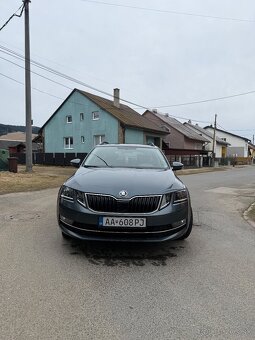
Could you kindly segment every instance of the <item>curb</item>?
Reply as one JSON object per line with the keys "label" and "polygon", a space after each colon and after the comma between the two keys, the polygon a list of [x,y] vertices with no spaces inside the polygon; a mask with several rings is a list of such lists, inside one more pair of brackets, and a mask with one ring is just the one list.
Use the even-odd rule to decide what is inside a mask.
{"label": "curb", "polygon": [[243,216],[243,217],[251,226],[255,228],[255,221],[251,220],[248,215],[251,210],[255,208],[255,202],[253,203],[252,203],[248,209],[244,211]]}

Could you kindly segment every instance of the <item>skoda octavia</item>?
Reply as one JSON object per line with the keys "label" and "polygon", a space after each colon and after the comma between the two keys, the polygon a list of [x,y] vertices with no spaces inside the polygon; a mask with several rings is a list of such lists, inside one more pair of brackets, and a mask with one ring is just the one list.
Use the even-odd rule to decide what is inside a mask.
{"label": "skoda octavia", "polygon": [[184,239],[188,237],[192,229],[192,212],[189,193],[187,188],[175,175],[173,171],[182,168],[182,163],[173,162],[173,170],[161,150],[155,146],[123,144],[103,144],[95,147],[82,162],[78,158],[70,162],[79,168],[73,176],[66,181],[59,191],[57,215],[59,224],[64,238],[74,238],[84,240],[146,242],[153,242],[171,240]]}

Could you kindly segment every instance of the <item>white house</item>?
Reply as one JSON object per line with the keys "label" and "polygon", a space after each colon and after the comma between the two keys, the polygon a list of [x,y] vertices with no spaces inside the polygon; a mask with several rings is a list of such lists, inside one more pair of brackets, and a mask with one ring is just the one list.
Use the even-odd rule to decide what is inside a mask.
{"label": "white house", "polygon": [[[244,137],[239,136],[221,129],[216,128],[216,136],[222,140],[230,144],[227,149],[227,157],[231,157],[235,156],[240,157],[247,157],[249,156],[248,147],[250,140]],[[203,129],[212,133],[214,129],[213,126],[207,126]]]}
{"label": "white house", "polygon": [[[209,141],[205,146],[205,150],[212,153],[213,151],[213,130],[212,132],[201,127],[197,124],[193,124],[189,121],[188,123],[183,124],[189,126],[192,130],[204,137]],[[223,158],[227,157],[227,150],[229,146],[229,143],[216,136],[215,144],[215,148],[214,150],[216,159],[217,158]]]}

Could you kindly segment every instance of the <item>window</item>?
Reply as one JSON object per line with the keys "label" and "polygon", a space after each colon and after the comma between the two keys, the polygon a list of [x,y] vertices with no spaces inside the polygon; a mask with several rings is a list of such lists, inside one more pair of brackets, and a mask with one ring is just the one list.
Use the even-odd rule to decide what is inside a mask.
{"label": "window", "polygon": [[85,143],[85,139],[84,136],[81,136],[81,143]]}
{"label": "window", "polygon": [[226,141],[226,138],[220,138],[224,141]]}
{"label": "window", "polygon": [[67,115],[66,118],[66,123],[72,123],[72,115]]}
{"label": "window", "polygon": [[84,119],[84,113],[82,111],[80,114],[80,121],[83,121]]}
{"label": "window", "polygon": [[64,148],[67,149],[72,149],[73,147],[73,137],[64,137]]}
{"label": "window", "polygon": [[100,144],[105,141],[105,135],[94,135],[94,145],[96,145]]}
{"label": "window", "polygon": [[94,111],[93,113],[92,111],[92,116],[93,120],[99,120],[99,112],[98,111]]}

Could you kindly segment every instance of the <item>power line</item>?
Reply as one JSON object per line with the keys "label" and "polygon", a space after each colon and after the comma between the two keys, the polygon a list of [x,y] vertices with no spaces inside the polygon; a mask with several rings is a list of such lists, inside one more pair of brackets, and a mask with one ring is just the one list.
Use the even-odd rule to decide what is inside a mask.
{"label": "power line", "polygon": [[255,128],[251,129],[231,129],[228,131],[255,131]]}
{"label": "power line", "polygon": [[[63,84],[53,80],[38,73],[31,70],[31,74],[32,73],[49,81],[64,87],[72,90],[73,88],[67,86]],[[20,68],[24,69],[26,68],[22,66],[7,59],[2,57],[0,57],[0,59],[2,59]]]}
{"label": "power line", "polygon": [[[171,117],[187,121],[190,120],[201,123],[207,124],[211,124],[211,122],[207,121],[203,121],[188,117],[178,116],[171,114],[167,112],[165,112],[161,114],[166,114]],[[30,72],[36,75],[56,84],[62,86],[71,90],[73,90],[73,88],[67,86],[61,83],[55,81],[36,72],[32,71]],[[35,90],[42,93],[58,99],[65,100],[65,98],[60,97],[50,94],[45,91],[36,88],[32,88]],[[1,51],[13,57],[15,57],[20,60],[23,60],[24,58],[23,56],[16,53],[13,51],[11,51],[15,53],[12,54],[8,52],[4,51]],[[24,67],[5,58],[1,57],[0,58],[6,61],[15,65],[16,66],[24,69]],[[3,74],[4,73],[0,73],[3,76],[20,84],[24,85],[24,83],[20,82],[15,79]],[[144,108],[142,109],[151,110],[148,108],[143,106],[139,106],[139,108]],[[41,68],[47,70],[47,69],[46,65],[45,67],[43,64]],[[51,69],[50,69],[55,75],[55,70]],[[251,91],[248,93],[254,93],[255,91]],[[5,49],[4,47],[0,45],[0,48],[4,48]],[[232,96],[227,96],[230,97],[236,96],[238,95],[234,95]],[[57,75],[59,75],[60,74],[56,71]],[[82,104],[80,103],[79,103],[73,102],[77,104]],[[183,104],[185,105],[187,103],[183,103],[182,106]],[[169,106],[165,106],[163,107],[167,107]]]}
{"label": "power line", "polygon": [[[158,109],[175,107],[192,105],[199,104],[216,101],[224,100],[237,97],[253,94],[255,93],[255,90],[248,91],[239,93],[231,95],[205,99],[203,100],[199,100],[188,102],[179,103],[160,106],[154,105],[153,107]],[[68,80],[79,84],[95,91],[106,95],[112,97],[112,94],[105,91],[103,91],[92,86],[79,80],[58,71],[52,68],[46,66],[31,59],[31,63],[35,66],[48,72],[64,78]],[[24,60],[24,56],[10,49],[0,45],[0,51],[17,59]],[[134,103],[134,102],[120,98],[124,102],[136,106],[134,109],[149,109],[142,105]]]}
{"label": "power line", "polygon": [[[30,72],[40,77],[56,84],[69,89],[72,90],[74,89],[70,87],[45,76],[41,74],[31,70]],[[0,59],[4,60],[20,68],[24,69],[26,68],[10,60],[0,56]],[[131,103],[134,105],[139,105],[126,100],[120,98],[120,100],[124,101],[125,102]],[[144,106],[139,106],[139,107],[148,110],[150,109]],[[97,90],[105,94],[108,93],[103,91]],[[108,95],[112,97],[112,94],[108,94]],[[15,58],[22,59],[18,57],[17,57]],[[74,78],[72,81],[75,82]],[[81,82],[84,87],[85,85],[84,86],[82,82]],[[81,83],[78,81],[77,81],[77,82]],[[67,79],[69,80],[68,77]],[[58,75],[57,73],[56,75]]]}
{"label": "power line", "polygon": [[219,128],[220,128],[225,131],[228,132],[226,129],[219,124],[217,124]]}
{"label": "power line", "polygon": [[[73,82],[86,87],[95,91],[106,95],[112,97],[112,94],[105,91],[103,91],[83,82],[77,79],[60,72],[52,68],[50,68],[46,66],[31,59],[31,64],[50,73],[54,73],[53,74],[66,79]],[[16,52],[1,45],[0,46],[0,50],[1,52],[12,56],[21,60],[24,60],[24,56]],[[137,106],[144,109],[149,109],[146,107],[122,98],[120,98],[121,101],[129,104]],[[3,59],[8,61],[7,59],[1,58]]]}
{"label": "power line", "polygon": [[[187,120],[191,120],[199,123],[208,124],[208,123],[210,124],[212,123],[208,121],[204,121],[186,117],[178,116],[172,114],[167,112],[165,112],[161,114],[166,114],[170,116],[171,117],[179,119],[189,121]],[[56,81],[44,76],[43,75],[33,71],[30,72],[49,81],[66,88],[72,90],[74,89],[70,87]],[[0,58],[14,65],[23,69],[24,69],[24,67],[16,63],[0,56]],[[139,106],[139,108],[142,108],[146,110],[151,110],[150,108],[143,106]],[[20,57],[19,57],[15,56],[19,59],[23,59]],[[39,91],[43,93],[42,89],[41,91],[40,89]],[[64,98],[60,98],[58,99],[63,99],[64,101]],[[49,94],[47,93],[45,92],[45,94]],[[7,53],[7,54],[11,55],[8,53]],[[138,108],[133,108],[136,109]],[[1,44],[0,47],[1,48]],[[160,108],[159,106],[158,108]],[[1,49],[0,50],[1,52]]]}
{"label": "power line", "polygon": [[85,2],[102,5],[106,5],[110,6],[127,8],[141,10],[154,12],[161,13],[166,13],[170,14],[187,16],[198,17],[206,19],[212,19],[226,21],[245,22],[254,23],[255,21],[255,20],[249,19],[234,18],[230,17],[225,17],[208,15],[186,12],[171,10],[164,10],[153,8],[140,7],[136,6],[118,4],[114,3],[109,3],[101,1],[87,0],[83,0],[81,1]]}
{"label": "power line", "polygon": [[[232,133],[229,131],[254,131],[254,129],[252,130],[227,130],[223,127],[221,125],[217,124],[219,128],[221,128],[224,132],[228,133]],[[248,138],[249,140],[251,139],[249,138]],[[238,136],[241,137],[243,136]]]}
{"label": "power line", "polygon": [[[52,97],[58,99],[64,100],[67,98],[60,97],[52,94],[40,89],[34,87],[30,87],[34,90]],[[0,75],[19,84],[24,86],[25,85],[24,83],[4,74],[0,72]],[[71,100],[73,101],[70,101],[70,103],[81,105],[82,105],[84,104],[76,101]],[[71,90],[73,89],[71,88],[70,88]]]}
{"label": "power line", "polygon": [[174,107],[191,105],[203,103],[215,101],[225,100],[226,99],[238,97],[247,95],[254,94],[255,92],[255,90],[251,90],[251,91],[244,92],[231,95],[219,97],[202,100],[200,100],[188,102],[173,104],[161,106],[154,106],[157,108],[165,108]]}
{"label": "power line", "polygon": [[[99,90],[88,84],[82,82],[78,80],[56,70],[52,68],[50,68],[42,64],[35,61],[36,60],[31,59],[31,64],[50,73],[54,74],[58,76],[80,84],[91,89],[109,96],[112,96],[112,94],[110,94],[104,91]],[[6,54],[15,58],[23,61],[25,59],[24,56],[10,49],[3,47],[5,46],[0,45],[0,50],[1,52]]]}
{"label": "power line", "polygon": [[[212,123],[208,121],[202,121],[192,118],[182,117],[173,115],[169,113],[162,113],[162,115],[168,114],[167,115],[172,117],[175,118],[186,121],[191,120],[195,122],[207,124],[210,123],[208,124]],[[41,93],[58,99],[65,100],[66,98],[56,96],[49,93],[43,90],[37,89],[39,88],[32,87],[32,89]],[[24,83],[13,78],[2,73],[0,73],[0,75],[6,78],[24,86],[25,85]],[[83,103],[80,103],[75,101],[71,101],[71,103],[81,105],[83,105]],[[71,87],[70,89],[72,89]]]}
{"label": "power line", "polygon": [[209,124],[207,123],[211,124],[211,122],[209,121],[202,121],[191,118],[176,116],[169,113],[162,113],[162,115],[167,115],[171,117],[176,118],[187,121],[189,121],[189,120],[205,124]]}
{"label": "power line", "polygon": [[[15,17],[21,17],[23,13],[25,5],[26,4],[22,4],[15,13],[11,15],[9,19],[1,26],[0,31]],[[21,10],[19,14],[16,13],[20,10]]]}
{"label": "power line", "polygon": [[[30,61],[33,65],[38,67],[53,74],[71,81],[76,82],[86,87],[93,89],[96,89],[91,86],[55,70],[37,62],[33,60]],[[216,98],[208,99],[204,100],[185,103],[174,104],[166,106],[155,106],[153,107],[162,108],[168,107],[181,106],[195,104],[230,98],[255,93],[255,91],[250,91],[248,92],[232,95]],[[0,51],[8,55],[16,58],[20,60],[24,60],[24,57],[20,54],[12,50],[0,45]],[[30,72],[49,81],[69,89],[71,90],[74,89],[63,84],[44,76],[43,75],[33,71]],[[176,116],[169,113],[162,113],[168,115],[174,118],[185,120],[189,120],[190,119],[197,122],[206,124],[212,122],[192,119],[191,118]],[[24,67],[5,58],[1,57],[0,58],[19,67],[24,69]],[[141,109],[150,110],[149,108],[141,105],[139,105],[133,109]],[[104,94],[106,94],[109,96],[113,96],[105,91],[97,90]],[[130,103],[133,105],[138,105],[134,103],[123,99],[120,100]],[[65,98],[56,97],[60,99],[64,99]],[[43,93],[45,91],[38,90]],[[46,94],[50,95],[47,92]]]}
{"label": "power line", "polygon": [[[58,99],[64,100],[66,98],[59,97],[51,94],[47,92],[34,87],[30,87],[34,90],[39,92],[50,96]],[[0,73],[0,75],[15,82],[24,86],[25,84],[22,82],[17,80],[2,73]]]}
{"label": "power line", "polygon": [[[68,68],[68,69],[77,73],[78,73],[77,69],[74,68],[69,65],[68,65],[58,62],[55,60],[47,58],[46,57],[39,54],[33,53],[34,57],[37,58],[44,60],[44,62],[54,63],[56,68],[56,65],[61,67]],[[87,76],[89,76],[95,78],[96,80],[104,83],[111,86],[111,88],[113,88],[112,83],[109,82],[104,79],[106,78],[101,78],[97,76],[93,73],[91,71],[91,73],[84,70],[81,71]],[[23,49],[18,47],[17,46],[17,45],[10,44],[10,43],[2,40],[2,42],[0,39],[0,44],[8,44],[6,45],[11,47],[5,47],[6,49],[11,48],[13,48],[23,52]],[[3,45],[2,47],[4,47]],[[122,88],[123,90],[123,87]]]}

